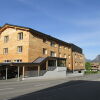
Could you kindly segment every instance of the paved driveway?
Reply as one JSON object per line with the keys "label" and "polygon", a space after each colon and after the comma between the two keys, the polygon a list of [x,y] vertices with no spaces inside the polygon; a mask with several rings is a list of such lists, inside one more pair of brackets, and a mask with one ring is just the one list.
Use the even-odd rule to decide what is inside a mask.
{"label": "paved driveway", "polygon": [[[17,82],[19,81],[14,82],[8,81],[0,81],[0,100],[7,100],[13,98],[13,100],[65,100],[63,99],[68,100],[83,100],[83,98],[87,100],[100,100],[99,96],[100,92],[100,84],[99,79],[100,81],[100,77],[99,73],[98,75],[94,74],[96,75],[90,75],[82,77],[75,77],[60,79],[43,80],[37,80],[21,81]],[[90,98],[92,99],[89,99]],[[94,99],[95,98],[97,99]]]}

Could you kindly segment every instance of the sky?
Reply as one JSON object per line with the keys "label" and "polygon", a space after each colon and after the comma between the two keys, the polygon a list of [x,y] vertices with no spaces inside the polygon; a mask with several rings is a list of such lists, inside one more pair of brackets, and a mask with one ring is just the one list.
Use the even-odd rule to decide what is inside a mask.
{"label": "sky", "polygon": [[7,23],[10,24],[22,26],[29,27],[42,32],[48,34],[57,38],[65,41],[71,43],[73,43],[78,46],[82,48],[86,58],[89,59],[94,59],[99,53],[100,55],[100,0],[0,0],[0,26],[2,26]]}

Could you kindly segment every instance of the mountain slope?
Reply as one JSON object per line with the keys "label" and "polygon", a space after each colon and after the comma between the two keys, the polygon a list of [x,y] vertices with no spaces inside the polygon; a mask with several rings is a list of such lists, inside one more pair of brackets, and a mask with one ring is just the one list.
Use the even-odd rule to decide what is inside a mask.
{"label": "mountain slope", "polygon": [[100,62],[100,55],[99,55],[93,60],[91,61],[93,62]]}

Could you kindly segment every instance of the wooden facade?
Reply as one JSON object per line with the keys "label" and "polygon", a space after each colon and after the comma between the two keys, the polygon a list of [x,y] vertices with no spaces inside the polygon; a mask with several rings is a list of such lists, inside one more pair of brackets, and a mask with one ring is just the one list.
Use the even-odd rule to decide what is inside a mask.
{"label": "wooden facade", "polygon": [[[60,58],[66,58],[66,66],[68,70],[83,70],[85,69],[84,64],[84,55],[82,51],[82,49],[77,46],[73,44],[68,43],[53,37],[48,35],[41,32],[39,32],[30,28],[13,25],[7,24],[0,28],[0,63],[9,62],[14,62],[19,61],[23,63],[31,63],[35,60],[40,57],[48,57],[52,56]],[[19,40],[18,38],[18,34],[20,33],[23,33],[23,38]],[[7,36],[8,36],[8,41],[6,42],[4,41],[4,37]],[[18,52],[18,47],[22,47],[22,52]],[[5,53],[5,49],[6,50],[6,52],[8,53]],[[7,51],[6,48],[7,48],[8,48]]]}

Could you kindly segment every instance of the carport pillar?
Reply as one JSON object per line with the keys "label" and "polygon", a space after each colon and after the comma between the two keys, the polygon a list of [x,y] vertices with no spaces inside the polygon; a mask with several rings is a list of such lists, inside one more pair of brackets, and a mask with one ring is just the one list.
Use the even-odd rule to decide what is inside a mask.
{"label": "carport pillar", "polygon": [[38,67],[38,77],[40,74],[40,64]]}
{"label": "carport pillar", "polygon": [[7,66],[6,69],[6,79],[7,81],[8,70]]}
{"label": "carport pillar", "polygon": [[18,82],[19,80],[19,65],[18,67]]}
{"label": "carport pillar", "polygon": [[23,77],[22,75],[23,79],[25,75],[25,66],[23,66]]}
{"label": "carport pillar", "polygon": [[56,59],[56,68],[58,65],[57,63],[58,63]]}
{"label": "carport pillar", "polygon": [[48,69],[48,59],[46,62],[46,72]]}

